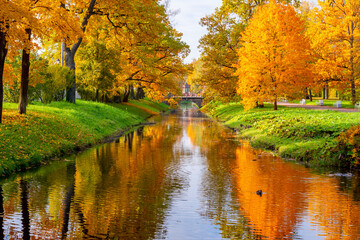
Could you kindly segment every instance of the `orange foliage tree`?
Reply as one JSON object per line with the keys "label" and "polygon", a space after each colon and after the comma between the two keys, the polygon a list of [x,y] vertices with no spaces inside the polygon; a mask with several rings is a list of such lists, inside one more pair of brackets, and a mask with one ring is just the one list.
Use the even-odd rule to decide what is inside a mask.
{"label": "orange foliage tree", "polygon": [[[202,18],[200,24],[207,29],[207,33],[200,39],[201,59],[201,69],[195,67],[193,71],[200,71],[192,75],[197,77],[193,80],[204,89],[205,96],[205,101],[210,101],[214,99],[225,102],[237,100],[236,88],[237,78],[233,73],[237,70],[234,66],[238,61],[237,49],[241,47],[241,36],[252,17],[259,7],[267,3],[269,0],[222,0],[222,6],[215,9],[215,13]],[[287,3],[298,6],[300,0],[283,0]]]}
{"label": "orange foliage tree", "polygon": [[243,100],[243,105],[246,110],[253,108],[259,103],[266,101],[274,101],[274,110],[277,110],[277,101],[280,96],[293,94],[301,90],[310,85],[311,72],[309,68],[310,56],[310,46],[309,41],[304,34],[305,29],[303,21],[299,17],[292,6],[287,5],[283,3],[277,3],[273,0],[268,4],[260,8],[253,17],[245,31],[242,38],[243,46],[238,50],[239,60],[235,65],[237,69],[235,75],[239,77],[237,90]]}
{"label": "orange foliage tree", "polygon": [[358,0],[350,0],[344,1],[336,0],[318,1],[320,8],[316,8],[310,13],[308,28],[307,32],[311,41],[313,52],[316,58],[315,65],[315,69],[318,74],[319,81],[327,82],[341,89],[350,89],[352,103],[355,104],[356,100],[356,88],[360,74],[359,63],[360,65],[360,4]]}
{"label": "orange foliage tree", "polygon": [[6,55],[16,55],[21,48],[22,52],[22,62],[21,85],[19,105],[19,113],[26,113],[27,99],[27,91],[29,83],[30,57],[30,51],[36,46],[36,42],[31,40],[33,35],[38,39],[42,39],[51,35],[54,38],[64,36],[70,36],[74,38],[75,34],[70,34],[70,28],[73,33],[77,27],[69,19],[70,15],[74,20],[75,15],[71,12],[64,11],[60,11],[61,0],[16,0],[10,1],[4,0],[0,0],[0,87],[0,122],[1,124],[3,95],[3,77]]}
{"label": "orange foliage tree", "polygon": [[30,25],[36,25],[37,21],[36,17],[30,13],[28,8],[22,4],[17,1],[12,1],[0,0],[0,64],[0,124],[2,120],[3,96],[3,76],[6,56],[7,56],[9,48],[8,47],[9,43],[12,43],[12,49],[18,49],[19,45],[21,45],[23,39],[27,39],[27,33],[23,29],[29,28]]}
{"label": "orange foliage tree", "polygon": [[181,34],[172,27],[168,18],[165,7],[159,4],[155,1],[150,1],[145,4],[136,3],[131,11],[142,16],[140,17],[134,16],[123,18],[116,16],[102,18],[99,16],[93,18],[91,23],[88,27],[84,40],[85,46],[80,47],[80,53],[75,60],[78,63],[77,74],[81,81],[79,87],[83,88],[90,96],[94,91],[98,97],[100,93],[104,98],[109,100],[113,97],[126,103],[131,95],[143,95],[145,92],[148,97],[155,100],[164,100],[170,91],[174,96],[178,87],[177,78],[185,73],[186,69],[182,59],[188,54],[188,47],[185,43],[181,41]]}

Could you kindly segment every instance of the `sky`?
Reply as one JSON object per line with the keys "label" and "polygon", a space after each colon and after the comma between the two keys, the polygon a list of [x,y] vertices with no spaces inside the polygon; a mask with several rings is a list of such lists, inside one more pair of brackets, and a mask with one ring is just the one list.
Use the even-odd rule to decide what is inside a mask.
{"label": "sky", "polygon": [[205,16],[213,13],[216,7],[220,7],[222,2],[221,0],[170,0],[170,7],[171,11],[175,11],[179,10],[178,14],[172,17],[172,21],[173,25],[178,31],[183,33],[182,40],[187,43],[190,47],[191,51],[189,55],[185,60],[186,63],[190,63],[194,59],[200,58],[200,53],[198,47],[200,38],[206,33],[206,27],[201,27],[199,23],[201,18]]}
{"label": "sky", "polygon": [[[179,11],[178,14],[172,17],[172,24],[178,31],[183,33],[182,40],[186,42],[190,47],[191,51],[189,55],[185,60],[186,63],[190,63],[194,59],[200,58],[200,53],[198,47],[200,38],[206,33],[206,27],[201,27],[199,23],[201,18],[205,16],[213,13],[216,7],[220,7],[222,3],[222,0],[170,0],[170,7],[171,11]],[[311,2],[316,3],[316,0],[308,0]]]}

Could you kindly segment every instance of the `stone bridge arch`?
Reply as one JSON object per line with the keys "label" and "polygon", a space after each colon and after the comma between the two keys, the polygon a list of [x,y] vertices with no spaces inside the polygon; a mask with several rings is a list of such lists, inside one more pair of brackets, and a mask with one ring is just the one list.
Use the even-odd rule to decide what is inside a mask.
{"label": "stone bridge arch", "polygon": [[181,97],[181,101],[190,101],[194,103],[200,108],[202,107],[202,105],[203,97],[191,96],[181,96],[180,99]]}

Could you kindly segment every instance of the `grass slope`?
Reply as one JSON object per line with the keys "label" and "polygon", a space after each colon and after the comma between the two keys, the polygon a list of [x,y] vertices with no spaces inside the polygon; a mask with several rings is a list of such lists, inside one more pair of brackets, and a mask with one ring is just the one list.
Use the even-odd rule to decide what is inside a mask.
{"label": "grass slope", "polygon": [[231,128],[239,129],[240,136],[249,140],[254,147],[269,149],[278,152],[281,157],[297,159],[297,160],[309,162],[310,165],[325,166],[339,166],[350,163],[348,158],[344,159],[345,152],[339,151],[337,138],[340,134],[354,126],[360,124],[360,112],[344,113],[332,111],[325,111],[307,110],[299,108],[290,108],[280,107],[278,111],[272,111],[273,105],[266,105],[265,108],[258,108],[245,112],[240,104],[233,104],[221,105],[213,108],[208,111],[209,114]]}
{"label": "grass slope", "polygon": [[0,175],[4,176],[40,164],[45,160],[55,156],[60,156],[79,148],[85,146],[94,144],[100,141],[105,137],[113,134],[118,131],[127,129],[142,122],[151,115],[158,113],[167,109],[166,105],[154,103],[146,100],[140,101],[134,101],[129,105],[115,104],[111,106],[105,104],[78,100],[76,104],[72,104],[64,102],[53,102],[47,105],[39,103],[33,105],[29,105],[27,115],[19,115],[17,112],[17,104],[5,103],[4,107],[3,124],[0,124]]}

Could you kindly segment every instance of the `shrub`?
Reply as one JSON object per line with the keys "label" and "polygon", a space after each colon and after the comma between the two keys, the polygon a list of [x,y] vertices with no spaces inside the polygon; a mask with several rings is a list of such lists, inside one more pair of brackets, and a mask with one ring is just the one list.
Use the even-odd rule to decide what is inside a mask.
{"label": "shrub", "polygon": [[349,129],[338,137],[339,144],[339,148],[338,150],[344,155],[351,156],[352,160],[352,164],[356,165],[360,165],[360,126],[358,125],[359,126],[354,126]]}

